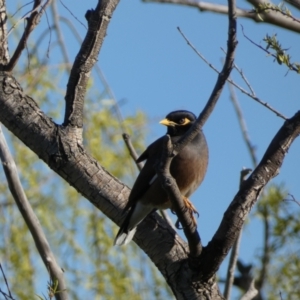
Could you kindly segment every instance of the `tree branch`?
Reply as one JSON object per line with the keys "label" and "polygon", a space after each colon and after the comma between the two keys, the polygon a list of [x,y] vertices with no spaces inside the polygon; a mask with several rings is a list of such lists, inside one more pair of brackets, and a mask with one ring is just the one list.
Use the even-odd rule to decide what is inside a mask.
{"label": "tree branch", "polygon": [[271,142],[262,159],[259,164],[243,185],[236,195],[226,211],[219,227],[212,239],[204,250],[201,256],[201,269],[203,270],[203,274],[209,278],[217,271],[221,263],[233,244],[244,223],[245,220],[252,207],[257,200],[265,185],[274,177],[278,174],[284,158],[294,140],[300,133],[300,112],[297,112],[294,116],[285,122]]}
{"label": "tree branch", "polygon": [[10,290],[8,282],[3,269],[1,263],[0,264],[0,269],[5,283],[7,290],[8,294],[2,291],[0,287],[0,293],[2,293],[5,298],[6,299],[10,299],[15,300],[12,295]]}
{"label": "tree branch", "polygon": [[[98,55],[104,39],[106,35],[107,28],[113,13],[119,1],[120,0],[99,0],[96,9],[87,11],[86,16],[88,23],[88,30],[79,52],[77,55],[72,68],[67,86],[66,97],[65,95],[66,106],[64,122],[64,126],[69,126],[80,129],[82,130],[83,122],[83,113],[84,99],[88,80],[90,76],[90,72],[97,61]],[[79,140],[81,135],[81,130],[79,134],[76,135]]]}
{"label": "tree branch", "polygon": [[251,158],[253,166],[257,167],[257,160],[255,152],[255,148],[252,144],[249,136],[245,120],[243,116],[243,114],[236,96],[233,86],[229,83],[228,86],[229,86],[230,94],[230,98],[232,102],[237,115],[238,120],[242,133],[242,135]]}
{"label": "tree branch", "polygon": [[[227,81],[230,83],[242,92],[254,100],[267,108],[278,116],[285,120],[287,119],[286,117],[276,110],[270,106],[267,102],[263,102],[263,101],[253,94],[253,90],[251,89],[250,88],[250,93],[235,83],[232,79],[228,77]],[[194,46],[182,32],[180,32],[185,40],[186,40],[188,44],[199,57],[211,68],[217,73],[220,74],[220,73],[215,66],[210,63],[207,60]],[[227,52],[222,49],[225,53]]]}
{"label": "tree branch", "polygon": [[[188,241],[190,252],[190,256],[192,259],[197,257],[201,254],[202,250],[201,240],[199,235],[197,231],[197,226],[192,220],[190,213],[186,208],[180,192],[177,185],[175,180],[170,173],[170,167],[173,157],[173,147],[170,136],[166,134],[164,141],[164,147],[162,155],[161,160],[157,167],[157,172],[158,178],[167,192],[170,200],[172,204],[172,208],[176,213],[178,219],[182,225],[185,235]],[[190,265],[195,267],[195,263]]]}
{"label": "tree branch", "polygon": [[41,258],[50,274],[51,279],[53,283],[58,282],[57,287],[57,291],[54,291],[56,300],[67,300],[68,298],[62,270],[57,263],[54,255],[52,252],[48,242],[37,217],[34,212],[28,200],[24,191],[18,175],[16,166],[5,140],[3,133],[0,126],[0,157],[7,180],[9,188],[12,194],[22,216],[33,238]]}
{"label": "tree branch", "polygon": [[[30,18],[26,18],[27,24],[26,26],[23,34],[16,49],[9,62],[5,67],[4,70],[7,71],[12,71],[17,63],[22,53],[26,46],[28,38],[29,38],[30,34],[38,24],[43,13],[46,9],[46,7],[50,4],[52,0],[47,0],[45,4],[43,6],[42,4],[42,0],[35,0],[34,3],[33,8],[29,17]],[[40,6],[42,8],[39,10]]]}
{"label": "tree branch", "polygon": [[[237,8],[236,13],[237,17],[247,18],[252,20],[258,23],[268,23],[293,31],[300,33],[300,24],[296,22],[291,18],[289,18],[275,11],[270,11],[258,14],[253,10],[249,10]],[[149,3],[153,2],[156,3],[162,3],[180,5],[194,7],[198,9],[202,12],[206,11],[211,12],[222,14],[228,14],[228,7],[225,5],[215,4],[201,1],[189,0],[143,0],[144,2]],[[255,0],[249,0],[247,1],[257,8],[259,4],[265,3],[263,1]]]}
{"label": "tree branch", "polygon": [[[169,167],[173,158],[197,135],[212,112],[218,100],[227,79],[228,78],[233,66],[234,54],[237,43],[236,38],[236,27],[235,4],[234,0],[230,0],[229,3],[229,17],[227,53],[222,72],[219,73],[217,81],[210,97],[206,105],[193,126],[175,145],[170,145],[169,137],[166,138],[164,155],[161,159],[160,165],[158,169],[158,176],[172,203],[172,206],[175,211],[182,226],[190,247],[190,255],[192,259],[200,256],[202,249],[201,241],[195,225],[191,220],[190,214],[184,209],[185,207],[183,200],[175,181],[172,177],[169,171]],[[190,265],[195,267],[194,262]],[[180,32],[182,31],[178,28]]]}
{"label": "tree branch", "polygon": [[4,66],[8,63],[9,59],[8,45],[7,42],[7,28],[6,24],[7,20],[7,16],[5,0],[0,0],[0,70],[2,70]]}
{"label": "tree branch", "polygon": [[[232,248],[228,266],[226,279],[224,291],[224,297],[229,300],[230,298],[231,289],[233,285],[234,281],[234,273],[236,268],[236,264],[238,259],[240,241],[241,239],[241,235],[242,231],[241,230]],[[241,188],[242,184],[245,180],[246,176],[253,170],[249,169],[243,169],[240,174],[240,183],[239,187]]]}

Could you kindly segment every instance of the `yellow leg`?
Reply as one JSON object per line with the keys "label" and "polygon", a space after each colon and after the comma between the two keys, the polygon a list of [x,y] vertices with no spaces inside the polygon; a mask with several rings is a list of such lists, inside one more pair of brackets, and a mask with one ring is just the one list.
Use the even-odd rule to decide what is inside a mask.
{"label": "yellow leg", "polygon": [[196,213],[199,218],[199,214],[195,207],[192,203],[187,197],[183,197],[184,202],[186,207],[190,213],[193,223],[196,227],[197,223],[197,222],[194,216],[194,213],[195,215]]}
{"label": "yellow leg", "polygon": [[[186,208],[189,212],[193,223],[193,225],[197,226],[197,222],[194,216],[194,214],[197,214],[197,217],[199,217],[199,214],[196,209],[192,203],[188,198],[183,196],[183,200]],[[175,227],[178,229],[182,229],[179,224],[179,220],[177,220],[175,224]],[[175,213],[172,209],[171,211],[174,213]]]}

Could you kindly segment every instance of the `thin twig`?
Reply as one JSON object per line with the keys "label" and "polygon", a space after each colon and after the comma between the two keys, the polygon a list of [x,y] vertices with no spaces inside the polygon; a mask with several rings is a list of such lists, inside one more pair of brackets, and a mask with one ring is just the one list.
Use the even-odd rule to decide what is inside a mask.
{"label": "thin twig", "polygon": [[[8,31],[7,36],[8,37],[21,21],[26,19],[29,15],[34,13],[38,11],[38,10],[41,5],[41,1],[39,1],[40,3],[33,9],[26,13],[14,24],[12,26]],[[20,10],[24,7],[34,2],[36,2],[36,0],[34,1],[32,1],[20,7],[20,9],[15,12],[12,16],[12,17]]]}
{"label": "thin twig", "polygon": [[238,119],[242,133],[243,138],[245,142],[251,158],[254,167],[255,166],[257,165],[257,159],[255,153],[255,147],[252,145],[248,132],[244,117],[235,93],[233,88],[231,84],[229,83],[230,94],[230,98],[234,106]]}
{"label": "thin twig", "polygon": [[300,206],[300,201],[297,201],[293,195],[289,193],[288,195],[293,199],[282,199],[287,202],[289,201],[294,202],[298,205]]}
{"label": "thin twig", "polygon": [[79,22],[78,23],[82,25],[86,30],[87,28],[87,26],[78,19],[67,6],[67,5],[64,4],[62,0],[60,0],[60,2],[64,8],[68,11],[75,20]]}
{"label": "thin twig", "polygon": [[[60,46],[63,57],[64,63],[68,65],[70,64],[70,61],[67,48],[66,45],[65,40],[63,36],[59,22],[59,15],[57,9],[57,2],[53,1],[51,5],[52,16],[53,18],[54,28],[56,32],[59,46]],[[71,67],[67,70],[70,71]]]}
{"label": "thin twig", "polygon": [[[31,4],[32,3],[34,2],[32,1],[30,2],[29,2],[19,7],[15,12],[15,13],[12,14],[11,17],[12,18],[20,11],[25,7]],[[27,14],[28,15],[30,12]],[[24,16],[23,17],[24,19]]]}
{"label": "thin twig", "polygon": [[62,270],[57,263],[54,255],[51,250],[50,246],[44,233],[39,221],[32,208],[27,198],[20,181],[15,163],[7,145],[4,135],[0,126],[0,157],[7,180],[9,188],[24,220],[32,236],[38,251],[48,271],[49,271],[52,282],[58,282],[57,286],[58,290],[55,294],[55,298],[58,300],[67,300],[68,296],[66,291],[66,287]]}
{"label": "thin twig", "polygon": [[259,276],[258,280],[256,282],[256,286],[258,290],[261,290],[268,276],[269,266],[270,262],[270,258],[272,251],[270,244],[270,238],[271,234],[270,229],[270,223],[269,216],[270,214],[268,205],[263,204],[262,209],[262,214],[264,229],[264,239],[263,254],[261,260],[261,265],[262,265]]}
{"label": "thin twig", "polygon": [[[234,70],[235,68],[240,75],[248,87],[250,91],[253,96],[256,96],[254,90],[246,77],[243,72],[236,64],[235,62],[234,65]],[[223,48],[222,46],[221,49],[226,55],[226,51]]]}
{"label": "thin twig", "polygon": [[5,282],[6,287],[8,292],[8,296],[12,299],[13,299],[13,297],[10,290],[7,279],[6,277],[3,269],[1,264],[0,262],[0,267],[2,274],[3,278]]}
{"label": "thin twig", "polygon": [[[270,56],[271,56],[280,64],[285,64],[288,68],[288,69],[297,72],[295,73],[299,73],[299,63],[297,68],[295,65],[296,64],[290,63],[289,58],[285,63],[284,62],[285,61],[280,61],[279,58],[278,52],[277,55],[276,55],[271,52],[266,48],[265,48],[260,45],[256,43],[252,40],[244,33],[244,29],[242,25],[241,24],[242,32],[243,36],[254,45],[265,52]],[[283,50],[280,50],[281,56],[284,57],[284,56],[285,55]],[[289,57],[287,56],[285,56],[285,57]]]}
{"label": "thin twig", "polygon": [[[33,8],[31,12],[30,13],[30,17],[25,20],[27,20],[27,24],[25,28],[24,32],[20,40],[16,49],[9,62],[5,67],[5,71],[12,71],[17,63],[21,55],[27,44],[27,41],[30,35],[30,34],[37,25],[42,15],[45,11],[47,6],[51,3],[52,0],[47,0],[44,5],[40,4],[43,2],[40,0],[35,0]],[[42,8],[38,11],[39,7],[41,7]]]}
{"label": "thin twig", "polygon": [[131,157],[132,157],[137,166],[140,172],[142,169],[144,164],[142,162],[138,163],[137,161],[138,157],[137,153],[134,148],[131,141],[130,135],[126,133],[123,133],[122,136],[125,143],[129,152]]}
{"label": "thin twig", "polygon": [[[229,78],[226,80],[229,82],[237,88],[243,93],[267,108],[278,116],[285,120],[287,120],[287,117],[286,117],[276,110],[269,105],[268,103],[264,102],[257,97],[248,92],[244,89],[238,85],[232,80]],[[200,58],[210,67],[217,73],[220,74],[220,70],[219,72],[216,67],[209,62],[208,61],[195,47],[184,34],[180,31],[181,34],[186,41],[187,43]]]}

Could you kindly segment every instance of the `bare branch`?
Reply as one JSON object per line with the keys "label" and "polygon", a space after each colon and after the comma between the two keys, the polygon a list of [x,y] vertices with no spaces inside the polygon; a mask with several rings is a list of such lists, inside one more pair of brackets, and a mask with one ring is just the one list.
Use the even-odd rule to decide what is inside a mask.
{"label": "bare branch", "polygon": [[106,35],[107,28],[113,13],[119,1],[120,0],[99,0],[96,9],[87,11],[86,16],[88,23],[88,30],[79,52],[77,55],[73,66],[70,75],[65,98],[66,102],[66,106],[64,122],[64,126],[71,125],[70,128],[75,128],[82,129],[83,123],[83,110],[84,100],[88,79],[89,79],[91,70],[97,61],[98,55],[104,39]]}
{"label": "bare branch", "polygon": [[[27,24],[26,26],[23,34],[16,49],[9,62],[5,68],[5,71],[12,71],[17,63],[19,58],[20,57],[22,52],[25,48],[30,34],[38,24],[40,20],[42,15],[45,11],[47,6],[51,3],[52,0],[47,0],[43,6],[42,4],[42,0],[35,0],[34,3],[33,8],[30,14],[30,17],[25,20],[27,20]],[[40,11],[38,9],[41,7]]]}
{"label": "bare branch", "polygon": [[[160,162],[157,167],[157,173],[158,177],[167,193],[170,200],[172,204],[172,208],[176,213],[178,219],[182,225],[184,232],[189,244],[190,254],[191,258],[197,258],[201,254],[202,250],[201,240],[197,230],[196,224],[192,220],[190,213],[185,206],[183,201],[182,196],[177,186],[175,179],[171,176],[170,171],[170,167],[173,157],[173,146],[169,135],[165,136],[163,153]],[[191,267],[198,267],[194,264],[191,264]]]}
{"label": "bare branch", "polygon": [[287,201],[294,202],[299,206],[300,206],[300,201],[297,201],[293,195],[291,194],[287,194],[292,198],[290,199],[284,199],[284,201],[289,202]]}
{"label": "bare branch", "polygon": [[[264,102],[260,99],[252,94],[252,92],[250,93],[235,83],[232,79],[228,78],[227,81],[240,90],[240,91],[259,103],[267,108],[278,116],[285,120],[287,120],[287,117],[286,117],[276,110],[269,105],[268,103]],[[183,37],[187,42],[187,43],[200,58],[211,68],[217,73],[220,74],[220,73],[215,66],[208,62],[208,61],[195,47],[184,34],[180,31],[180,32]]]}
{"label": "bare branch", "polygon": [[[148,3],[158,3],[173,4],[186,6],[198,8],[201,12],[205,12],[206,11],[229,15],[228,14],[228,6],[226,5],[216,4],[208,2],[189,0],[143,0],[143,2]],[[251,18],[252,20],[255,16],[255,14],[253,11],[237,8],[236,9],[236,16],[239,17]]]}
{"label": "bare branch", "polygon": [[[252,40],[244,33],[244,29],[242,25],[241,25],[243,36],[249,41],[257,47],[264,51],[265,52],[270,56],[272,56],[281,66],[281,64],[285,64],[289,69],[290,70],[300,73],[300,64],[298,63],[294,63],[290,62],[290,56],[287,54],[285,54],[285,50],[282,49],[281,46],[276,39],[275,36],[271,37],[267,35],[263,40],[267,43],[267,47],[265,48],[256,43]],[[270,47],[274,47],[275,54],[269,51],[268,48]]]}
{"label": "bare branch", "polygon": [[243,138],[246,144],[246,146],[249,152],[253,165],[253,166],[257,166],[257,160],[255,152],[255,148],[252,144],[249,136],[245,120],[241,109],[235,93],[233,88],[231,84],[229,84],[230,94],[230,98],[234,106],[240,126],[242,133]]}
{"label": "bare branch", "polygon": [[[57,11],[57,2],[55,1],[51,4],[50,8],[51,8],[54,24],[54,28],[56,32],[58,40],[58,43],[60,47],[62,52],[63,58],[65,64],[68,65],[70,64],[70,61],[66,45],[64,41],[63,35],[60,27],[59,20],[59,15]],[[70,68],[67,70],[70,71]]]}
{"label": "bare branch", "polygon": [[9,188],[13,196],[23,218],[27,225],[27,226],[31,233],[40,255],[48,271],[49,271],[52,282],[58,282],[58,290],[55,294],[56,300],[67,300],[68,298],[62,270],[57,263],[54,255],[51,250],[48,242],[37,217],[34,212],[29,202],[23,189],[18,175],[16,166],[5,140],[3,133],[0,126],[0,157],[7,180]]}
{"label": "bare branch", "polygon": [[[232,248],[228,266],[226,279],[224,291],[224,295],[225,299],[230,299],[231,289],[233,285],[234,279],[234,274],[236,267],[237,259],[238,261],[239,248],[241,237],[242,230],[241,230]],[[250,169],[243,169],[240,173],[240,189],[242,185],[242,184],[245,180],[246,176],[253,170]]]}
{"label": "bare branch", "polygon": [[125,133],[123,133],[122,136],[125,143],[129,152],[131,157],[132,157],[138,168],[141,172],[141,168],[142,169],[144,164],[142,162],[138,163],[137,162],[138,156],[132,144],[131,139],[129,134]]}
{"label": "bare branch", "polygon": [[264,240],[263,253],[261,261],[261,265],[262,265],[259,276],[258,280],[256,282],[256,286],[259,291],[263,288],[264,282],[266,281],[268,274],[269,267],[272,250],[270,244],[270,238],[271,234],[270,225],[269,215],[270,217],[269,209],[268,205],[263,205],[262,208],[262,214],[264,229]]}
{"label": "bare branch", "polygon": [[226,211],[219,227],[212,239],[204,250],[201,256],[201,269],[210,271],[205,273],[208,279],[214,274],[219,267],[223,259],[227,254],[237,237],[251,208],[255,203],[266,184],[275,176],[277,175],[287,152],[292,143],[300,133],[300,110],[292,118],[287,120],[279,130],[271,142],[258,166],[244,183],[239,191],[236,195]]}
{"label": "bare branch", "polygon": [[[11,299],[15,300],[14,299],[12,295],[9,287],[8,282],[3,269],[1,264],[0,262],[0,267],[3,278],[8,292],[8,294],[7,294],[0,289],[0,291],[3,295],[4,293],[5,298],[7,299]],[[1,131],[1,127],[0,129]]]}
{"label": "bare branch", "polygon": [[[286,29],[300,33],[300,24],[294,21],[293,19],[286,16],[277,11],[271,11],[258,14],[256,11],[237,8],[236,13],[237,17],[247,18],[252,20],[258,23],[269,23]],[[206,11],[211,12],[222,14],[228,14],[228,7],[225,5],[215,4],[207,2],[192,0],[143,0],[144,2],[149,3],[153,2],[156,3],[164,3],[171,4],[188,6],[197,8],[202,12]],[[258,7],[259,5],[264,3],[263,1],[255,0],[248,0],[254,7]]]}
{"label": "bare branch", "polygon": [[286,0],[284,1],[294,6],[295,8],[300,9],[300,1],[298,0]]}
{"label": "bare branch", "polygon": [[[217,81],[210,97],[206,105],[196,121],[193,127],[172,147],[169,135],[166,136],[164,153],[161,159],[157,172],[163,186],[167,192],[172,204],[172,206],[175,211],[182,226],[189,244],[191,258],[195,258],[199,257],[202,251],[201,241],[195,225],[192,221],[189,213],[186,209],[181,195],[176,184],[176,182],[169,172],[169,167],[173,158],[197,135],[212,112],[218,100],[225,83],[232,69],[234,58],[235,48],[237,44],[236,37],[236,27],[235,4],[234,0],[229,1],[229,10],[228,43],[228,49],[224,66],[222,71],[219,75]],[[196,266],[193,261],[190,266],[195,268]],[[180,28],[177,29],[181,32]]]}
{"label": "bare branch", "polygon": [[5,66],[8,63],[9,59],[8,47],[7,42],[7,26],[6,28],[7,17],[6,6],[5,1],[1,0],[0,1],[0,70],[2,70],[4,65]]}
{"label": "bare branch", "polygon": [[60,0],[60,2],[65,9],[69,12],[74,19],[86,29],[87,29],[86,25],[81,22],[72,12],[68,7],[67,4],[66,6],[62,0]]}

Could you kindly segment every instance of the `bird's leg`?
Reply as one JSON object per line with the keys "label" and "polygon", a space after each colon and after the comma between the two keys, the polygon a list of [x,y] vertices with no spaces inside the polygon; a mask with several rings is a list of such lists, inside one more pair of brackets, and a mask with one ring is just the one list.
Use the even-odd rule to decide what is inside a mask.
{"label": "bird's leg", "polygon": [[[186,208],[189,212],[193,223],[193,225],[197,226],[197,222],[194,216],[194,214],[197,214],[197,217],[199,217],[199,214],[195,207],[192,203],[187,197],[183,196],[183,200]],[[178,229],[182,229],[179,225],[179,220],[177,220],[175,224],[175,227]]]}
{"label": "bird's leg", "polygon": [[197,226],[197,222],[194,216],[195,213],[199,218],[199,214],[195,207],[192,203],[188,198],[184,196],[183,199],[184,203],[186,207],[190,213],[193,223],[193,225]]}

